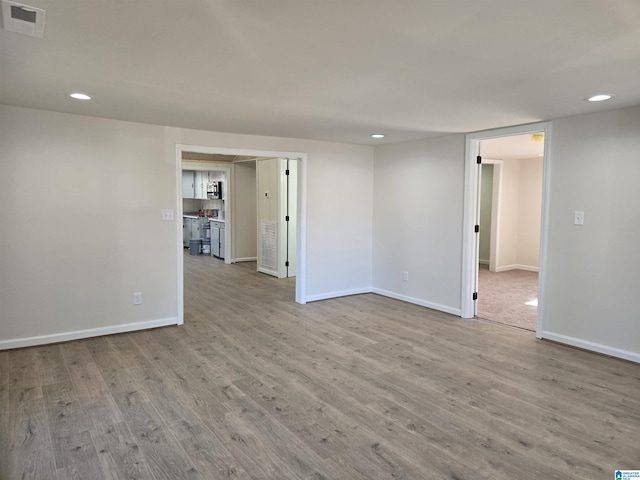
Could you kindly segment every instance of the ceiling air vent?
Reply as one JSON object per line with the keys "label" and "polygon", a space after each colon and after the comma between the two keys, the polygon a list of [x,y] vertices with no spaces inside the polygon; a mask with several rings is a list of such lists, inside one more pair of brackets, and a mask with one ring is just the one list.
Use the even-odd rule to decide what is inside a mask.
{"label": "ceiling air vent", "polygon": [[43,37],[45,16],[45,10],[6,0],[2,0],[2,7],[3,25],[6,30],[41,38]]}

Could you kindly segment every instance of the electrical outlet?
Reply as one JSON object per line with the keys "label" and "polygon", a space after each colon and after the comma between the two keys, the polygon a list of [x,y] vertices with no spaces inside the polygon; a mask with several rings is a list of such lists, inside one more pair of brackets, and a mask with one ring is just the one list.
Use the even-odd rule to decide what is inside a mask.
{"label": "electrical outlet", "polygon": [[142,303],[142,292],[134,292],[133,295],[133,304],[136,305],[141,305]]}
{"label": "electrical outlet", "polygon": [[170,221],[174,220],[174,214],[173,209],[163,209],[161,213],[162,213],[162,220],[165,221]]}
{"label": "electrical outlet", "polygon": [[405,282],[409,280],[409,272],[407,271],[403,271],[403,281],[405,281]]}
{"label": "electrical outlet", "polygon": [[584,212],[582,211],[574,211],[574,219],[573,224],[576,225],[584,225]]}

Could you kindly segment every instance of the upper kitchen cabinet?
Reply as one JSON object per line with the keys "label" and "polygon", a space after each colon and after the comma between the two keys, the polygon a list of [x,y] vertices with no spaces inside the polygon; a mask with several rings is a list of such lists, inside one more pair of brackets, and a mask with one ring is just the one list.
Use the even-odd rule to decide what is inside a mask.
{"label": "upper kitchen cabinet", "polygon": [[209,181],[209,171],[195,171],[195,178],[194,182],[195,188],[194,197],[190,198],[203,199],[207,199],[207,185]]}
{"label": "upper kitchen cabinet", "polygon": [[182,198],[191,199],[207,199],[207,185],[209,181],[209,172],[205,171],[198,171],[182,170],[182,189],[183,191]]}
{"label": "upper kitchen cabinet", "polygon": [[195,193],[195,173],[197,172],[182,170],[182,198],[191,199],[196,198]]}

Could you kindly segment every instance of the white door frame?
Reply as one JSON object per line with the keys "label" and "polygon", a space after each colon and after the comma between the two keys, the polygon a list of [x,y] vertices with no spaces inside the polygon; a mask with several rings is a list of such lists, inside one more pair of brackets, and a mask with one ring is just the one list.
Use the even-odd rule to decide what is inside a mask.
{"label": "white door frame", "polygon": [[[214,147],[180,144],[176,144],[176,183],[177,199],[176,236],[177,258],[177,324],[181,326],[184,322],[184,294],[183,233],[181,220],[183,215],[182,206],[182,152],[191,152],[209,154],[217,154],[260,157],[283,157],[296,158],[300,160],[298,167],[298,206],[297,213],[298,217],[296,237],[297,251],[295,301],[301,304],[306,304],[306,246],[307,178],[307,154],[300,152],[266,151],[261,150]],[[227,184],[231,186],[233,178],[233,169],[228,165],[229,173]],[[221,168],[216,164],[215,170],[226,170]],[[232,201],[231,195],[227,195],[227,201]],[[225,233],[229,241],[230,231]],[[234,253],[230,249],[229,259]],[[231,249],[231,245],[226,244]]]}
{"label": "white door frame", "polygon": [[542,338],[546,316],[546,268],[548,233],[548,210],[549,184],[551,160],[550,152],[551,138],[551,122],[541,122],[537,123],[503,128],[471,133],[466,135],[465,160],[465,185],[464,198],[462,266],[461,313],[462,318],[474,318],[476,310],[476,303],[473,299],[473,294],[477,285],[478,265],[478,240],[474,228],[477,222],[479,196],[478,185],[478,166],[475,160],[479,153],[480,141],[500,137],[543,132],[545,136],[544,145],[542,211],[541,237],[540,242],[538,302],[538,316],[536,334],[537,338]]}

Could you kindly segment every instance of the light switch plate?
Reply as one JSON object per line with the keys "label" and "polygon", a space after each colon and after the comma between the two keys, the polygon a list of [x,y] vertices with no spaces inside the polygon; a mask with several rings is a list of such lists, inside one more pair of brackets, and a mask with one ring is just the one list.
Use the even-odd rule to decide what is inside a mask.
{"label": "light switch plate", "polygon": [[584,223],[584,212],[582,211],[574,211],[574,222],[573,220],[574,225],[583,225]]}
{"label": "light switch plate", "polygon": [[174,214],[173,209],[163,209],[162,212],[162,220],[166,221],[170,221],[174,220]]}

